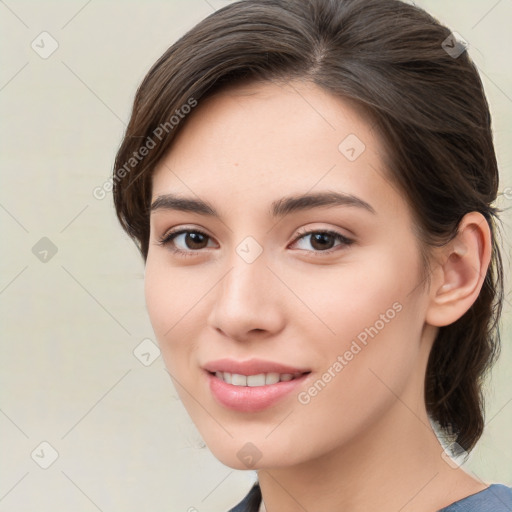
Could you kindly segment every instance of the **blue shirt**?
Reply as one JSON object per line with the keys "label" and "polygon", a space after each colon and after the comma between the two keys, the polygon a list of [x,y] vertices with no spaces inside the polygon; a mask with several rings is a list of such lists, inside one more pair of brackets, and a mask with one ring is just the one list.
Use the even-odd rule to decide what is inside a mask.
{"label": "blue shirt", "polygon": [[[437,512],[512,512],[512,489],[502,484],[491,484],[488,488],[475,494],[471,495],[448,506]],[[261,502],[261,491],[258,483],[255,483],[249,492],[240,503],[227,512],[258,512]]]}

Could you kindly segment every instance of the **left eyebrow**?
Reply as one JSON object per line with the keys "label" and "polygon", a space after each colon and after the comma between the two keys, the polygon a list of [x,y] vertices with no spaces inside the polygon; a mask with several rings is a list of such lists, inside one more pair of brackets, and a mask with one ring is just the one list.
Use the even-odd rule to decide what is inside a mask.
{"label": "left eyebrow", "polygon": [[[361,208],[373,214],[377,214],[375,210],[370,204],[354,195],[330,191],[310,194],[311,193],[284,197],[271,203],[270,213],[273,218],[282,217],[293,212],[309,210],[314,208],[325,207],[345,206]],[[172,194],[159,195],[151,205],[150,211],[153,212],[157,210],[175,210],[195,213],[213,217],[220,218],[219,214],[213,206],[203,200],[194,198],[180,196]]]}
{"label": "left eyebrow", "polygon": [[293,212],[306,210],[321,207],[326,207],[345,206],[362,208],[373,214],[377,213],[370,204],[354,195],[336,192],[323,192],[321,193],[296,195],[282,198],[272,203],[271,213],[273,217],[281,217]]}

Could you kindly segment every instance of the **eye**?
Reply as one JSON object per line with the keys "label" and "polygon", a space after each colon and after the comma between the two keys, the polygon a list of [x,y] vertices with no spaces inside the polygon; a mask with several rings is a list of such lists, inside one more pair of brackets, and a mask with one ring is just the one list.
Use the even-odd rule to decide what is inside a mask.
{"label": "eye", "polygon": [[[167,233],[161,238],[159,239],[157,243],[162,246],[170,246],[170,249],[175,253],[186,256],[190,256],[194,255],[194,251],[198,251],[206,247],[205,243],[210,237],[205,233],[196,229],[181,229]],[[184,246],[184,248],[176,247],[178,245]]]}
{"label": "eye", "polygon": [[[172,252],[184,256],[194,256],[203,249],[208,247],[208,241],[212,239],[208,234],[196,229],[182,229],[173,231],[167,233],[157,241],[157,245],[168,246]],[[352,244],[354,241],[335,231],[331,230],[310,230],[301,233],[294,241],[292,245],[305,241],[310,237],[308,244],[315,249],[312,251],[303,247],[298,248],[314,253],[329,254],[336,251],[335,247],[346,247]],[[337,246],[332,244],[338,242]]]}
{"label": "eye", "polygon": [[[297,242],[306,242],[302,245],[308,245],[316,250],[310,251],[306,248],[300,247],[298,248],[308,250],[308,252],[328,254],[338,251],[332,247],[346,247],[352,244],[354,241],[335,231],[331,230],[308,230],[310,231],[303,232],[296,238],[293,244],[297,244]],[[339,245],[332,245],[338,240]],[[309,236],[309,241],[306,240]]]}

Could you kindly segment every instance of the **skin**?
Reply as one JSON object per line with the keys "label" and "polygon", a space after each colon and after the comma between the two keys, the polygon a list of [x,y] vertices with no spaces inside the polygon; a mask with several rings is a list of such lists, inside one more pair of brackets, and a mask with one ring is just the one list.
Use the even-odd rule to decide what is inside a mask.
{"label": "skin", "polygon": [[[309,83],[291,82],[286,84],[256,83],[233,86],[199,103],[154,172],[152,200],[169,193],[205,200],[220,213],[221,218],[162,208],[152,211],[150,243],[145,272],[145,293],[148,312],[166,364],[181,399],[210,450],[223,463],[232,468],[257,470],[266,509],[270,512],[343,510],[347,512],[378,510],[385,512],[431,512],[488,487],[462,470],[448,465],[426,414],[423,383],[428,356],[439,326],[450,324],[465,313],[478,296],[490,257],[490,233],[482,216],[474,211],[463,218],[457,239],[434,253],[430,287],[423,280],[421,259],[410,208],[387,175],[382,163],[385,146],[357,107]],[[312,370],[300,391],[307,391],[350,346],[354,339],[397,302],[402,308],[308,404],[301,404],[294,392],[266,410],[254,413],[232,411],[218,404],[210,392],[200,365],[225,356],[242,361],[256,357]],[[270,203],[288,195],[336,190],[369,202],[375,213],[356,206],[323,207],[291,213],[277,220],[269,215]],[[184,234],[174,240],[175,246],[192,255],[184,256],[172,252],[172,242],[163,247],[157,241],[172,229],[182,227],[207,233],[202,245],[187,245]],[[320,233],[329,228],[354,241],[348,246],[328,237],[327,255],[309,234],[297,240],[301,233],[310,229]],[[250,264],[238,255],[235,248],[248,236],[253,237],[264,251]],[[337,147],[351,133],[365,144],[365,151],[352,162]],[[250,468],[236,455],[250,441],[258,450],[261,458]]]}

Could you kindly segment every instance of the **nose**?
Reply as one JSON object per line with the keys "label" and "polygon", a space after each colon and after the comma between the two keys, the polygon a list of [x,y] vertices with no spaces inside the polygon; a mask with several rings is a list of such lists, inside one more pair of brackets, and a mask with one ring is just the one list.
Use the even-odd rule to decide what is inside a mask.
{"label": "nose", "polygon": [[284,328],[285,316],[285,299],[282,281],[278,279],[267,265],[266,258],[262,255],[250,264],[236,254],[230,258],[228,271],[214,289],[214,303],[208,319],[209,325],[226,336],[238,341],[247,341],[255,337],[259,339],[277,334]]}

